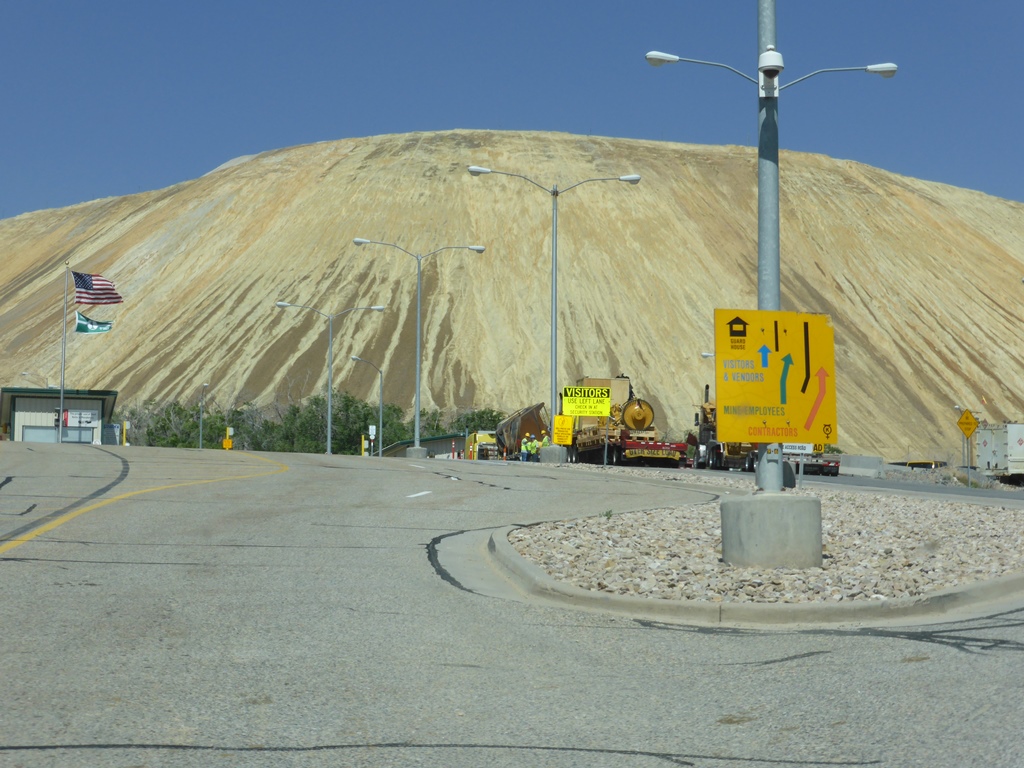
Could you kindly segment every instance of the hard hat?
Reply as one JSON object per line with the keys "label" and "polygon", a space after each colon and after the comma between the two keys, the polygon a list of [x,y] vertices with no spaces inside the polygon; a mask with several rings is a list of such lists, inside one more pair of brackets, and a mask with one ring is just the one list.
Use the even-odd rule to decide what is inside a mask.
{"label": "hard hat", "polygon": [[542,434],[547,434],[546,431],[547,430],[542,430],[541,434],[544,435]]}
{"label": "hard hat", "polygon": [[530,437],[533,438],[536,436],[534,434],[530,434]]}

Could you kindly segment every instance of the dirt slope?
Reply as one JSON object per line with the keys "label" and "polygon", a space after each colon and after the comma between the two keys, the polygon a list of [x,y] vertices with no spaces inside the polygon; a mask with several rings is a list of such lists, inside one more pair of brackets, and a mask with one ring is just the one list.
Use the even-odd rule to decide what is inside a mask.
{"label": "dirt slope", "polygon": [[[682,437],[714,365],[699,354],[712,349],[714,307],[756,308],[756,154],[753,148],[701,146],[548,133],[462,130],[349,139],[266,152],[166,189],[0,220],[0,384],[42,383],[19,375],[26,370],[59,381],[64,264],[114,280],[126,303],[110,307],[81,307],[88,316],[116,323],[110,335],[68,337],[66,386],[118,389],[122,403],[142,399],[193,401],[202,382],[211,382],[207,397],[219,403],[295,401],[323,388],[326,372],[327,320],[309,311],[274,307],[280,299],[334,313],[353,306],[387,304],[386,313],[354,312],[334,320],[334,386],[371,401],[377,400],[377,371],[348,359],[357,354],[384,369],[385,400],[412,408],[414,384],[416,260],[392,248],[352,245],[354,236],[391,242],[420,255],[450,245],[483,244],[485,255],[450,249],[423,259],[423,406],[454,410],[480,406],[509,410],[550,398],[551,195],[523,180],[495,175],[473,178],[465,169],[472,163],[529,176],[545,187],[638,172],[640,185],[595,181],[559,197],[559,381],[627,372],[672,435]],[[928,455],[960,461],[956,403],[994,421],[1024,417],[1020,310],[1024,294],[1024,205],[828,157],[781,153],[782,309],[829,314],[834,319],[840,448],[898,459]]]}

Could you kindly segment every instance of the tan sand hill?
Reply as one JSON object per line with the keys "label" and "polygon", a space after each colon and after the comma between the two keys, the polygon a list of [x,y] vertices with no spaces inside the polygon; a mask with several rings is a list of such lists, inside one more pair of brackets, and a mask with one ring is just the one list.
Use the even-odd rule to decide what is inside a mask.
{"label": "tan sand hill", "polygon": [[[559,201],[559,381],[626,372],[658,412],[658,424],[679,439],[689,427],[702,387],[713,378],[713,364],[699,355],[713,346],[712,315],[715,307],[756,308],[756,150],[544,133],[461,130],[340,140],[267,152],[163,190],[27,214],[0,222],[0,341],[3,385],[24,385],[21,370],[59,379],[64,264],[114,280],[125,304],[83,309],[94,319],[115,321],[114,331],[102,336],[68,336],[67,386],[118,389],[123,403],[145,399],[195,401],[201,384],[209,381],[208,403],[294,401],[321,390],[326,373],[327,321],[311,312],[273,306],[280,299],[332,312],[355,306],[387,304],[386,313],[354,312],[335,320],[335,387],[376,402],[377,372],[348,358],[358,354],[383,368],[385,400],[412,409],[414,386],[416,261],[392,248],[352,245],[354,236],[393,242],[417,254],[450,245],[483,244],[486,254],[447,250],[423,260],[424,408],[510,410],[549,398],[551,196],[520,179],[493,175],[474,179],[465,169],[470,163],[527,175],[549,188],[595,177],[642,174],[639,186],[611,182],[582,185]],[[1021,419],[1024,205],[824,156],[781,153],[782,309],[829,314],[834,319],[840,448],[898,459],[925,456],[959,460],[961,440],[953,404],[966,405],[988,420]]]}

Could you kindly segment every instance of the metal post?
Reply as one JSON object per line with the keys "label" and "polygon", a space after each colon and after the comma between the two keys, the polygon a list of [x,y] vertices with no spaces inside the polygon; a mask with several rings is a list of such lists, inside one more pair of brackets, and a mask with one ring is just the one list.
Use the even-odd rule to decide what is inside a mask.
{"label": "metal post", "polygon": [[493,173],[520,178],[550,194],[552,198],[552,248],[551,309],[551,389],[549,406],[551,418],[550,428],[553,428],[554,417],[559,411],[557,376],[557,240],[558,198],[560,194],[586,183],[597,181],[621,181],[636,185],[642,178],[638,175],[627,175],[616,177],[604,177],[587,179],[568,185],[561,193],[556,183],[550,189],[524,175],[493,170],[479,166],[471,165],[467,170],[474,176],[484,175]]}
{"label": "metal post", "polygon": [[967,461],[966,459],[968,484],[968,488],[972,488],[972,458],[971,443],[970,439],[965,436]]}
{"label": "metal post", "polygon": [[205,393],[208,383],[203,383],[201,391],[199,423],[199,449],[203,449],[203,422],[205,399]]}
{"label": "metal post", "polygon": [[[776,86],[771,97],[759,96],[758,191],[758,309],[776,311],[780,309],[779,171],[778,99]],[[783,481],[781,444],[760,445],[758,449],[757,485],[766,491],[781,492]],[[758,17],[758,54],[775,47],[775,0],[759,0]]]}
{"label": "metal post", "polygon": [[332,399],[333,377],[333,318],[358,310],[371,310],[381,312],[386,308],[382,305],[354,307],[333,314],[329,314],[310,306],[294,304],[279,300],[275,305],[280,308],[287,308],[291,307],[310,310],[328,319],[329,327],[327,368],[327,424],[326,455],[332,455]]}
{"label": "metal post", "polygon": [[421,275],[422,255],[415,255],[417,266],[417,289],[416,312],[416,374],[414,429],[414,448],[420,448],[420,420],[421,398],[421,359],[422,355],[421,344],[421,300],[422,282]]}
{"label": "metal post", "polygon": [[554,418],[558,411],[557,400],[557,238],[558,204],[559,191],[557,185],[553,185],[551,190],[552,202],[552,246],[551,309],[551,397],[550,404],[551,424],[548,428],[553,428]]}
{"label": "metal post", "polygon": [[358,356],[352,355],[351,360],[365,363],[375,369],[379,375],[379,405],[377,447],[378,445],[378,457],[382,457],[383,423],[383,373],[381,369],[369,361]]}
{"label": "metal post", "polygon": [[327,388],[327,422],[326,455],[332,455],[332,400],[333,378],[333,315],[328,316],[329,326],[328,355]]}
{"label": "metal post", "polygon": [[391,247],[401,251],[415,258],[417,262],[416,336],[416,369],[414,431],[414,444],[412,448],[407,449],[406,456],[411,451],[419,458],[424,458],[426,453],[420,457],[420,402],[421,380],[421,359],[422,355],[421,344],[422,330],[421,305],[422,283],[422,259],[446,250],[467,249],[482,254],[486,249],[481,245],[459,246],[445,246],[425,254],[415,254],[396,244],[362,238],[354,238],[353,243],[358,246],[370,244],[381,245]]}
{"label": "metal post", "polygon": [[609,421],[610,417],[606,417],[606,432],[604,444],[603,466],[607,466],[608,453],[609,433]]}

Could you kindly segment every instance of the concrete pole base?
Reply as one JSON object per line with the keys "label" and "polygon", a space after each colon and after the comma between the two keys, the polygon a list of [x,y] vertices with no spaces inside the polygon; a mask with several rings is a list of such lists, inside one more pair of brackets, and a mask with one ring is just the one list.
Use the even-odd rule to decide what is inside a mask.
{"label": "concrete pole base", "polygon": [[429,455],[428,449],[424,447],[408,447],[405,452],[405,457],[413,459],[426,459]]}
{"label": "concrete pole base", "polygon": [[721,501],[722,559],[733,566],[803,568],[822,567],[822,553],[821,503],[818,498],[778,493],[764,493],[753,496]]}
{"label": "concrete pole base", "polygon": [[560,445],[554,444],[549,446],[544,446],[539,449],[539,463],[565,463],[567,460],[567,447]]}

